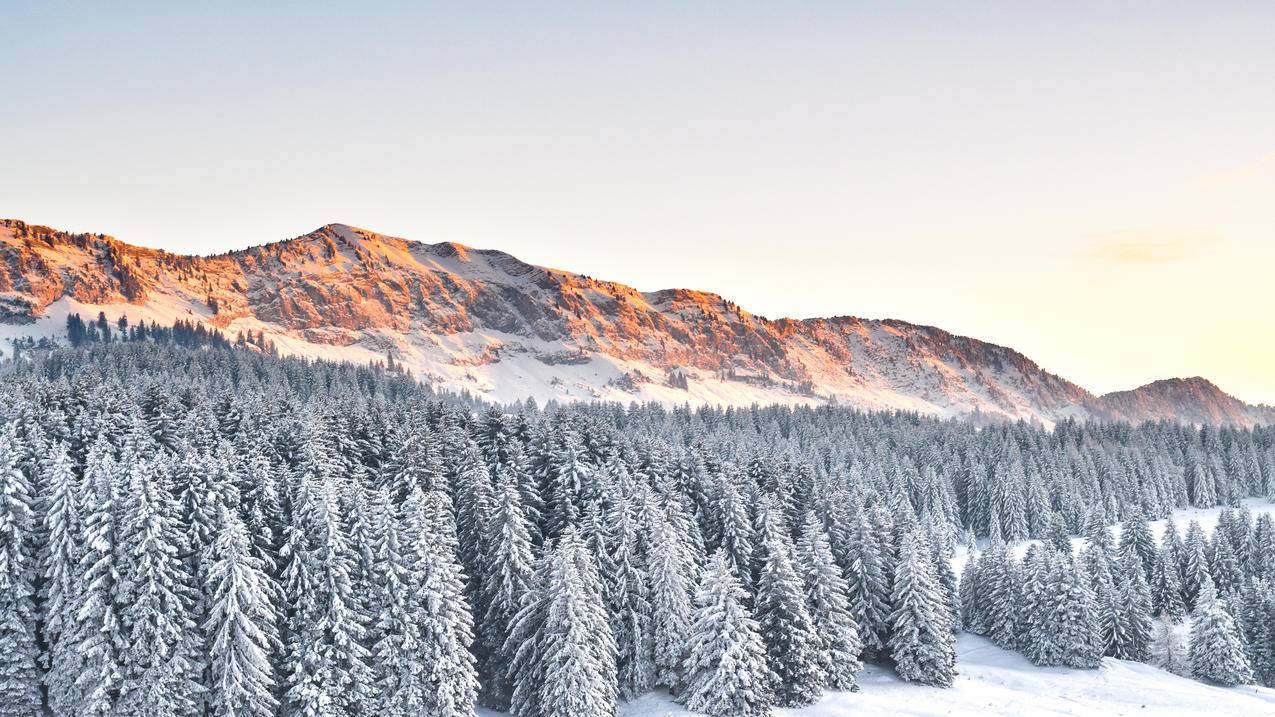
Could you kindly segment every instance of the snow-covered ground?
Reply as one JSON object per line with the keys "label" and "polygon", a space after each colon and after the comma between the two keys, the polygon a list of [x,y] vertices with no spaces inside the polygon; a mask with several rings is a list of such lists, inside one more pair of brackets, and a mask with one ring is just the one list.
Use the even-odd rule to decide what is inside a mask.
{"label": "snow-covered ground", "polygon": [[[1036,667],[1020,654],[998,648],[985,638],[962,633],[958,639],[958,675],[952,688],[942,689],[903,682],[888,668],[870,665],[859,675],[861,690],[856,693],[830,693],[819,703],[808,708],[774,711],[778,717],[808,717],[977,715],[983,717],[1053,715],[1075,717],[1133,715],[1178,716],[1209,714],[1228,717],[1275,715],[1275,690],[1256,687],[1221,688],[1173,675],[1149,665],[1106,658],[1096,671]],[[621,717],[691,717],[697,713],[686,711],[664,694],[653,693],[621,706]],[[498,713],[482,710],[483,717],[497,717]]]}
{"label": "snow-covered ground", "polygon": [[[1275,716],[1275,690],[1252,686],[1224,688],[1181,677],[1148,664],[1105,658],[1098,670],[1036,667],[1019,653],[1002,649],[982,637],[964,633],[958,636],[958,676],[949,690],[903,682],[889,667],[868,664],[858,678],[862,689],[856,693],[830,693],[819,703],[808,708],[774,711],[778,717],[831,717],[876,716],[927,717],[940,715],[998,717],[1049,715],[1097,717],[1128,715],[1180,716],[1209,714],[1219,717]],[[663,693],[652,693],[621,706],[620,717],[695,717]],[[1185,508],[1174,512],[1181,534],[1190,520],[1196,520],[1210,534],[1223,507],[1203,509]],[[1275,513],[1275,503],[1255,498],[1243,502],[1253,514]],[[958,576],[968,557],[962,546],[953,559]],[[1160,539],[1166,520],[1151,522],[1152,533]],[[1032,540],[1014,546],[1020,557]],[[1072,538],[1075,549],[1084,547],[1084,538]],[[498,712],[480,711],[483,717],[499,717]],[[1118,541],[1121,525],[1115,525],[1112,532]]]}

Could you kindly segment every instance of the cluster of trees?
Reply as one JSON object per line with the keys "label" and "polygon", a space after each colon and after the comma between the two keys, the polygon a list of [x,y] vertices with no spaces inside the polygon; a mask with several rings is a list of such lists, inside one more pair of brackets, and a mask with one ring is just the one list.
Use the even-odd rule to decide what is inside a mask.
{"label": "cluster of trees", "polygon": [[[67,314],[66,330],[69,343],[74,347],[97,343],[110,343],[114,341],[171,343],[188,348],[229,348],[230,343],[221,332],[207,328],[202,322],[178,320],[171,326],[163,326],[154,321],[148,324],[143,320],[131,325],[126,315],[121,315],[116,321],[114,331],[104,312],[100,312],[96,320],[85,322],[78,313]],[[273,344],[264,339],[264,333],[258,332],[258,341],[253,344],[274,354]],[[237,343],[241,347],[249,342],[240,333]]]}
{"label": "cluster of trees", "polygon": [[[656,405],[489,406],[432,392],[400,373],[236,351],[197,350],[155,341],[98,342],[75,349],[29,351],[0,370],[0,715],[189,715],[471,715],[480,703],[524,717],[614,714],[618,702],[662,686],[691,708],[716,716],[764,715],[775,705],[808,705],[825,689],[852,690],[863,658],[889,663],[907,680],[948,686],[955,672],[954,634],[962,624],[1025,650],[1038,616],[1106,634],[1089,558],[1040,551],[1018,566],[1002,542],[1032,536],[1059,543],[1067,533],[1205,500],[1210,506],[1269,489],[1275,469],[1275,431],[1064,423],[1051,431],[1023,424],[976,428],[960,422],[834,408],[670,409]],[[1203,548],[1212,583],[1179,590],[1212,635],[1238,623],[1237,643],[1256,672],[1269,668],[1246,652],[1267,644],[1270,600],[1259,521],[1242,549],[1230,533]],[[1155,586],[1155,549],[1135,575],[1114,546],[1105,555],[1108,594],[1122,596]],[[1054,629],[1039,661],[1087,665],[1107,646]],[[950,559],[958,539],[987,534],[996,546],[973,563],[975,592],[959,590]],[[1194,554],[1189,535],[1175,568],[1187,582]],[[1055,600],[1054,576],[1089,601]],[[1024,614],[997,607],[1021,593]],[[1063,619],[1089,606],[1088,621]]]}
{"label": "cluster of trees", "polygon": [[[1003,647],[1020,650],[1036,664],[1095,668],[1103,655],[1139,662],[1158,658],[1167,669],[1187,671],[1198,678],[1231,685],[1256,682],[1275,687],[1275,521],[1268,512],[1255,519],[1247,509],[1221,511],[1211,541],[1199,523],[1191,520],[1183,540],[1171,518],[1158,545],[1143,516],[1134,515],[1123,524],[1118,544],[1105,524],[1092,520],[1078,556],[1066,536],[1030,546],[1020,562],[1003,542],[995,542],[980,556],[971,556],[961,576],[962,623],[965,630],[985,635]],[[1174,626],[1192,617],[1188,649],[1182,651]]]}

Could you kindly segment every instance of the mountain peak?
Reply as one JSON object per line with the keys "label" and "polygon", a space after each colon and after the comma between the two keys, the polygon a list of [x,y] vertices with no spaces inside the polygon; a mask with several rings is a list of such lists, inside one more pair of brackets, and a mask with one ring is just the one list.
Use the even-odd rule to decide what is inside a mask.
{"label": "mountain peak", "polygon": [[1174,420],[1248,425],[1271,418],[1225,394],[1203,378],[1175,379],[1099,398],[1010,348],[903,321],[855,318],[771,320],[748,312],[720,295],[683,288],[643,293],[622,284],[528,264],[507,253],[450,242],[425,244],[333,222],[297,238],[214,256],[182,256],[131,246],[102,235],[65,233],[12,219],[0,222],[0,336],[59,335],[70,312],[171,324],[176,319],[200,322],[228,333],[264,334],[281,352],[363,363],[392,357],[422,380],[448,390],[465,390],[493,399],[658,401],[672,404],[835,403],[945,415],[971,414],[1050,422],[1071,417]]}
{"label": "mountain peak", "polygon": [[1173,420],[1200,425],[1215,424],[1246,426],[1275,423],[1275,411],[1266,407],[1248,405],[1220,389],[1215,383],[1201,376],[1179,377],[1158,380],[1131,390],[1108,393],[1097,399],[1092,407],[1095,412],[1105,418],[1120,420]]}

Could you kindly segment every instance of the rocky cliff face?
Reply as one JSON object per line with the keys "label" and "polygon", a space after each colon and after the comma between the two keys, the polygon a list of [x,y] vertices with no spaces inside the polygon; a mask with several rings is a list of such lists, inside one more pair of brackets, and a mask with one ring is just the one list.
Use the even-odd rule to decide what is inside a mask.
{"label": "rocky cliff face", "polygon": [[[0,317],[6,336],[58,334],[69,312],[169,323],[178,318],[206,323],[227,333],[261,332],[283,352],[363,362],[391,357],[423,380],[451,390],[466,390],[493,398],[656,400],[671,403],[847,403],[867,408],[902,409],[951,415],[977,412],[1002,417],[1051,421],[1066,417],[1160,418],[1174,411],[1172,395],[1159,400],[1099,399],[1008,348],[901,321],[846,318],[768,321],[715,294],[679,289],[649,292],[564,271],[529,265],[505,253],[447,243],[422,244],[335,223],[294,239],[211,257],[181,256],[133,246],[103,235],[66,233],[13,220],[0,221]],[[1182,409],[1182,420],[1252,421],[1252,412]]]}

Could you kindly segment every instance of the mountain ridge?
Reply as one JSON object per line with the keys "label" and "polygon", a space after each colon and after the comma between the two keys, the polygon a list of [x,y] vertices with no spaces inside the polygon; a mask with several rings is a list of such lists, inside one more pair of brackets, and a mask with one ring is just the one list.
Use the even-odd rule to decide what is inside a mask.
{"label": "mountain ridge", "polygon": [[56,335],[67,312],[96,313],[167,323],[183,316],[229,333],[263,332],[282,352],[360,362],[392,357],[422,380],[450,390],[466,390],[496,400],[654,400],[672,404],[835,403],[945,415],[973,414],[1048,422],[1072,418],[1252,425],[1275,422],[1275,409],[1245,404],[1209,383],[1158,384],[1099,397],[1011,348],[898,319],[864,319],[852,316],[771,319],[751,313],[718,294],[681,288],[643,292],[627,285],[527,263],[506,252],[449,242],[429,244],[333,222],[298,237],[206,256],[184,255],[129,244],[104,234],[73,234],[6,218],[0,222],[0,318],[5,336]]}

